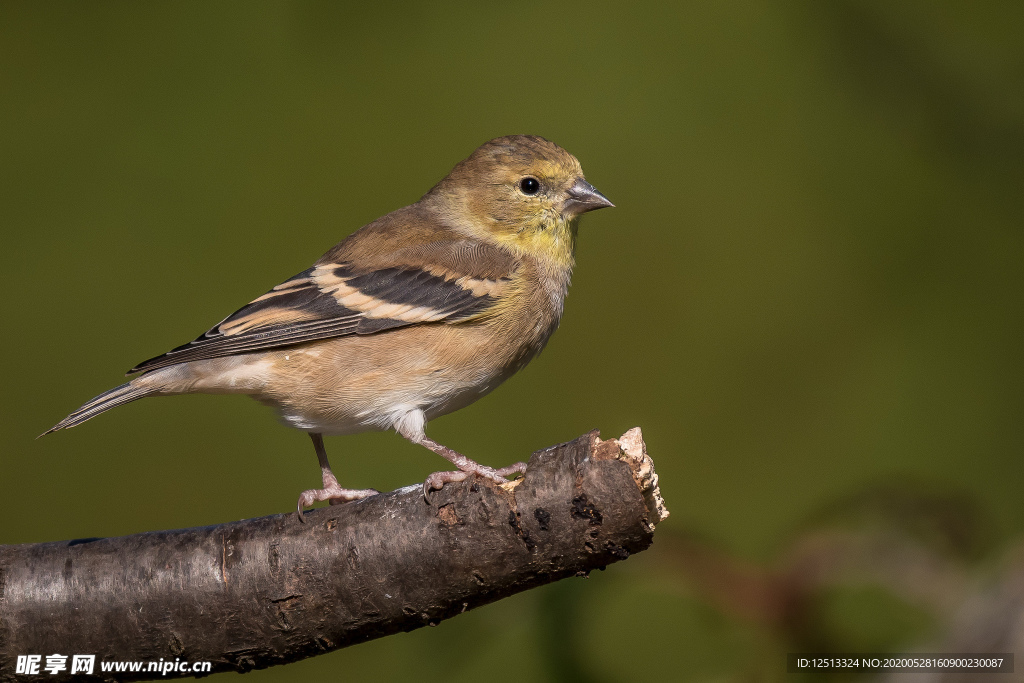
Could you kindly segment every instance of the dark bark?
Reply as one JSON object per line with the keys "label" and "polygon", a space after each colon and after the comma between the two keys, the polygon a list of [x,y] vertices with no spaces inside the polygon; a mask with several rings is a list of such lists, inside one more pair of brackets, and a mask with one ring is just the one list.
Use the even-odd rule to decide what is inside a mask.
{"label": "dark bark", "polygon": [[95,676],[123,681],[162,677],[154,672],[102,674],[102,661],[210,661],[213,671],[245,671],[290,662],[374,638],[427,625],[537,585],[598,569],[649,547],[655,524],[667,515],[638,429],[617,440],[601,441],[596,431],[571,442],[534,453],[524,478],[500,487],[477,479],[446,485],[426,502],[418,485],[347,504],[316,509],[301,524],[293,513],[207,527],[139,534],[134,536],[0,547],[0,681],[26,680],[15,672],[16,656],[62,654],[96,654]]}

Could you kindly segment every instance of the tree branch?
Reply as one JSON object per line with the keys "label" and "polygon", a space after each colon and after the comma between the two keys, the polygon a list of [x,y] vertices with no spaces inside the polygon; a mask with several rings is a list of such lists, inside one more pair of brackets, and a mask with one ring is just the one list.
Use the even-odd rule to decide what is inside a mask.
{"label": "tree branch", "polygon": [[[58,654],[96,654],[95,677],[102,677],[101,661],[210,661],[213,672],[250,670],[290,662],[393,633],[411,630],[536,586],[599,568],[650,547],[655,525],[667,516],[652,465],[637,427],[616,440],[601,441],[596,430],[571,442],[533,453],[524,478],[499,486],[475,479],[446,485],[426,503],[419,485],[308,513],[305,525],[290,513],[194,529],[144,533],[125,537],[0,547],[0,681],[26,680],[14,671],[17,655]],[[160,672],[116,673],[118,681],[160,677]]]}

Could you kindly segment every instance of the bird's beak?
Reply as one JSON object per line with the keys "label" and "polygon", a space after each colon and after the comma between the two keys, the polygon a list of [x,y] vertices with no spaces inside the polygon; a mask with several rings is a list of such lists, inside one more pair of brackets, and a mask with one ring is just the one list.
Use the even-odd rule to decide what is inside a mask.
{"label": "bird's beak", "polygon": [[614,207],[613,203],[584,179],[580,177],[568,191],[568,198],[563,207],[563,211],[574,216],[593,210],[608,207]]}

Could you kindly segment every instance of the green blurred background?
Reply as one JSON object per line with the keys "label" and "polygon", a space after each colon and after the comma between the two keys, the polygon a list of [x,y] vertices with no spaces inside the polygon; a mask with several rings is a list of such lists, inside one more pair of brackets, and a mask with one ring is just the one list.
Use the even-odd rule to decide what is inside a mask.
{"label": "green blurred background", "polygon": [[[579,157],[590,181],[618,205],[583,220],[574,280],[561,328],[540,358],[484,401],[429,425],[433,438],[495,466],[598,427],[606,439],[641,425],[671,513],[649,551],[591,577],[537,589],[441,624],[248,676],[253,681],[348,679],[625,681],[640,672],[672,681],[786,680],[784,653],[809,648],[900,650],[947,642],[961,604],[1013,572],[1024,525],[1021,341],[1024,258],[1024,3],[911,1],[627,3],[600,1],[582,3],[4,3],[0,8],[0,267],[6,291],[0,465],[0,543],[34,542],[202,525],[286,511],[320,476],[308,438],[278,425],[269,411],[241,397],[197,396],[141,401],[39,442],[33,438],[92,396],[119,383],[125,368],[195,337],[229,312],[307,266],[341,238],[375,217],[414,201],[479,144],[498,135],[525,132],[547,136]],[[391,433],[326,440],[343,485],[389,489],[420,481],[443,462]]]}

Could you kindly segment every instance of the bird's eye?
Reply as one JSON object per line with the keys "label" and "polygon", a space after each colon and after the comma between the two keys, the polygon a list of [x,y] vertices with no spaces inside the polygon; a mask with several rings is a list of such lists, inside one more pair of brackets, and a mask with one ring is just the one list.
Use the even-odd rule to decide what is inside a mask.
{"label": "bird's eye", "polygon": [[536,195],[540,188],[540,183],[536,178],[530,177],[524,177],[519,184],[520,190],[527,195]]}

